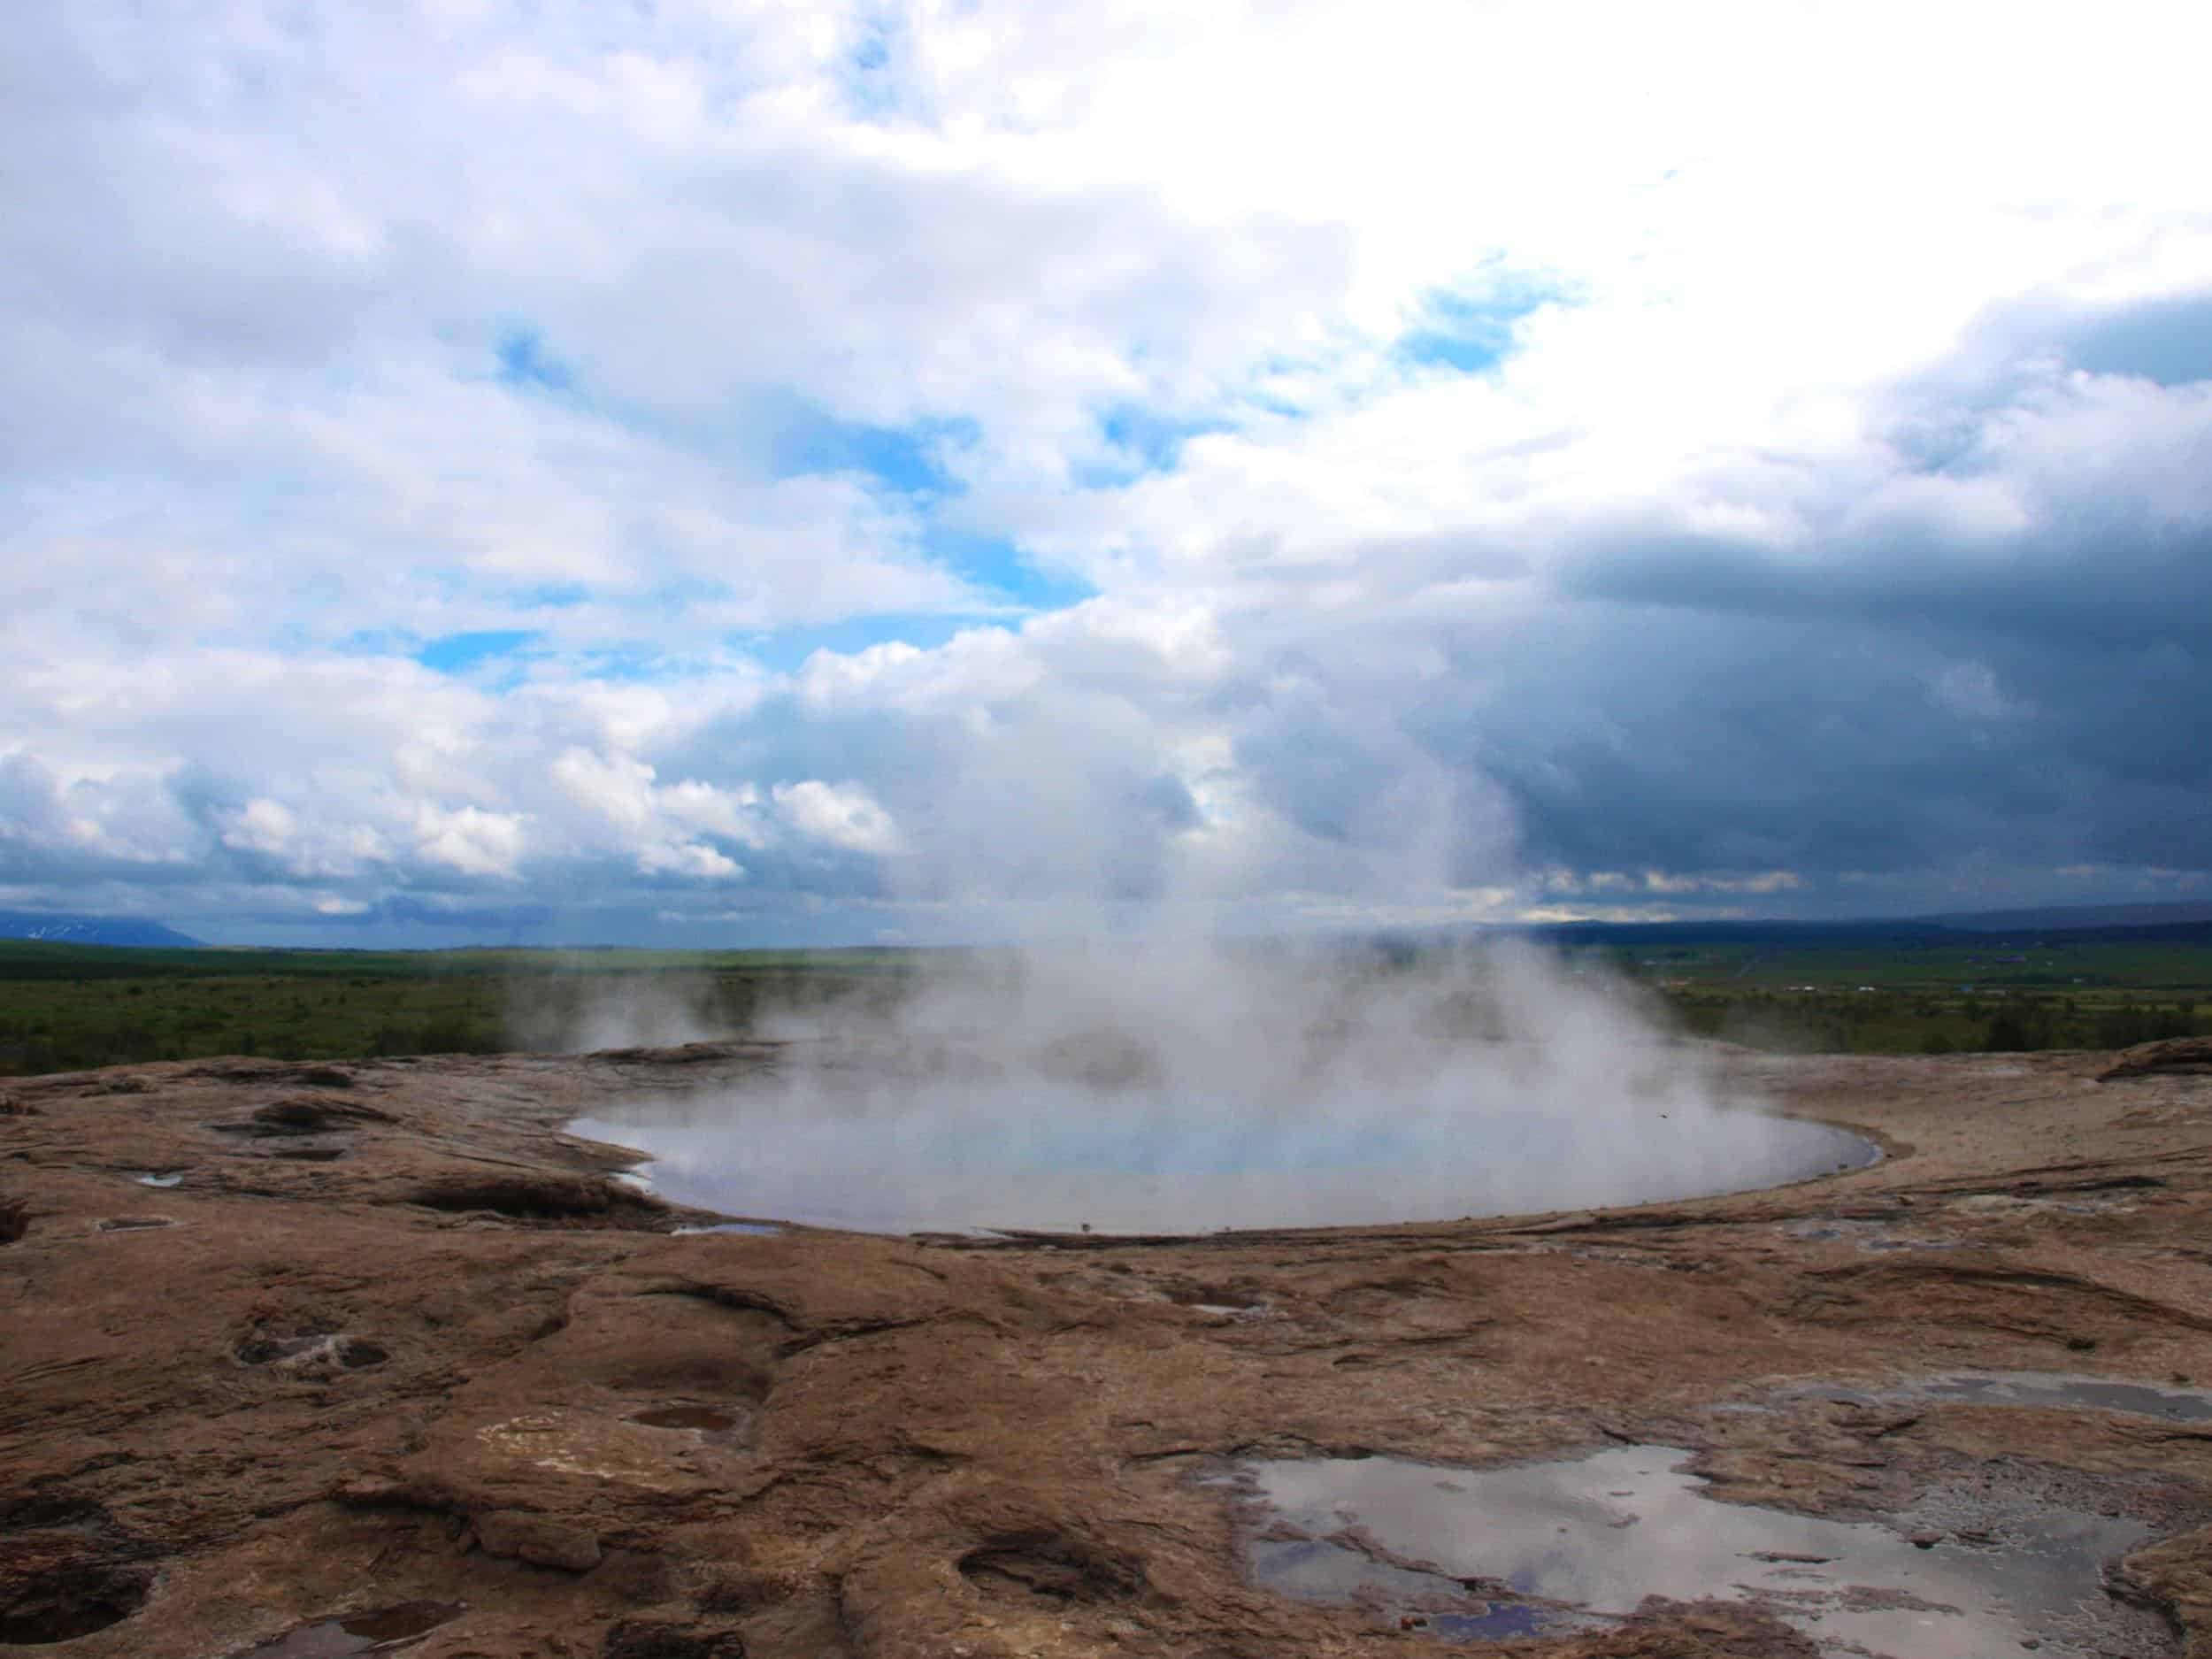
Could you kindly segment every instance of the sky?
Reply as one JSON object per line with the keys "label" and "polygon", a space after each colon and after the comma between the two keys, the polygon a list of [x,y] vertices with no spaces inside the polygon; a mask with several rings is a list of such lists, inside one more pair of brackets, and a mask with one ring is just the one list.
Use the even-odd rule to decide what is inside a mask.
{"label": "sky", "polygon": [[0,62],[0,907],[150,917],[220,943],[922,943],[1149,926],[1293,932],[1565,918],[1839,917],[2212,896],[2212,197],[2200,86],[2212,17],[2201,5],[1350,4],[394,0],[376,6],[78,2],[12,12]]}

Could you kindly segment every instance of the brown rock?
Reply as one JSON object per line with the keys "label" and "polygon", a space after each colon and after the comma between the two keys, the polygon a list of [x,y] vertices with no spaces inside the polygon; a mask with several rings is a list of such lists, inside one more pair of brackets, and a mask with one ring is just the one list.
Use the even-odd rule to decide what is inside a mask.
{"label": "brown rock", "polygon": [[541,1515],[515,1511],[492,1511],[474,1516],[472,1524],[478,1546],[488,1555],[575,1572],[587,1571],[599,1564],[603,1555],[597,1537],[587,1529]]}
{"label": "brown rock", "polygon": [[2212,1037],[2184,1037],[2142,1044],[2123,1050],[2116,1060],[2097,1074],[2101,1081],[2160,1074],[2212,1074]]}
{"label": "brown rock", "polygon": [[[1408,1456],[1451,1469],[1558,1456],[1616,1439],[1691,1448],[1714,1497],[1813,1514],[1946,1514],[1924,1495],[2042,1469],[2070,1508],[2111,1503],[2151,1528],[2128,1579],[2212,1653],[2212,1448],[2194,1421],[1942,1401],[1855,1406],[1904,1379],[1962,1371],[2085,1371],[2132,1381],[2212,1375],[2212,1296],[2194,1266],[2212,1226],[2212,1164],[2201,1156],[2212,1081],[2175,1070],[2124,1087],[2088,1088],[2105,1056],[1717,1056],[1746,1092],[1880,1136],[1884,1163],[1784,1189],[1607,1211],[1184,1240],[667,1236],[681,1215],[608,1183],[614,1154],[561,1138],[563,1125],[623,1096],[719,1089],[775,1052],[758,1048],[614,1059],[535,1056],[349,1064],[349,1089],[270,1061],[134,1067],[149,1088],[116,1094],[98,1072],[23,1086],[49,1115],[6,1129],[0,1277],[0,1613],[85,1659],[237,1652],[347,1610],[458,1607],[437,1649],[494,1659],[939,1659],[966,1645],[978,1657],[1370,1655],[1411,1650],[1399,1617],[1276,1596],[1248,1581],[1235,1489],[1202,1479],[1232,1456]],[[1549,1643],[1552,1659],[1768,1659],[1817,1650],[1805,1632],[1748,1609],[1675,1603]],[[207,1130],[274,1104],[300,1126],[350,1135],[347,1159],[312,1166],[254,1157]],[[1893,1213],[1908,1221],[1877,1249],[1792,1232],[1823,1218]],[[154,1210],[130,1171],[190,1170],[157,1203],[175,1227],[98,1230]],[[1189,1302],[1264,1310],[1248,1317],[1194,1317]]]}

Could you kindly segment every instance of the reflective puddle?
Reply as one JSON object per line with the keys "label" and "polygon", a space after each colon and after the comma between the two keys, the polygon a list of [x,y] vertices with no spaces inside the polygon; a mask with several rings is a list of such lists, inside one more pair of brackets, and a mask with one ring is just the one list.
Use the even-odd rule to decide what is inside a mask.
{"label": "reflective puddle", "polygon": [[705,1406],[681,1405],[650,1409],[633,1415],[629,1420],[645,1426],[718,1432],[732,1431],[739,1426],[739,1418],[728,1412]]}
{"label": "reflective puddle", "polygon": [[1784,1225],[1780,1230],[1786,1237],[1806,1241],[1850,1243],[1859,1249],[1874,1252],[1962,1248],[1961,1241],[1896,1232],[1892,1222],[1844,1217],[1816,1217]]}
{"label": "reflective puddle", "polygon": [[463,1604],[425,1601],[403,1603],[377,1610],[350,1615],[305,1625],[248,1651],[247,1659],[338,1659],[389,1650],[429,1632],[465,1610]]}
{"label": "reflective puddle", "polygon": [[[1924,1401],[2022,1407],[2092,1409],[2186,1422],[2212,1421],[2212,1394],[2183,1387],[2168,1388],[2082,1376],[2027,1372],[1957,1372],[1881,1392],[1884,1401]],[[1874,1396],[1831,1394],[1828,1397],[1870,1400]]]}
{"label": "reflective puddle", "polygon": [[773,1224],[742,1222],[731,1222],[712,1225],[680,1226],[672,1230],[672,1236],[695,1236],[716,1234],[743,1236],[779,1236],[786,1231],[784,1227]]}
{"label": "reflective puddle", "polygon": [[1386,1459],[1246,1462],[1233,1477],[1248,1512],[1247,1564],[1258,1584],[1299,1599],[1356,1604],[1389,1621],[1459,1640],[1552,1634],[1622,1618],[1647,1599],[1747,1601],[1801,1630],[1825,1654],[1906,1659],[1978,1659],[2029,1647],[2063,1656],[2171,1653],[2168,1628],[2153,1614],[2106,1594],[2101,1568],[2151,1537],[2141,1522],[2024,1502],[1985,1515],[1970,1542],[1927,1532],[1915,1539],[1884,1523],[1847,1523],[1717,1502],[1683,1468],[1691,1452],[1648,1444],[1615,1448],[1571,1461],[1471,1471]]}

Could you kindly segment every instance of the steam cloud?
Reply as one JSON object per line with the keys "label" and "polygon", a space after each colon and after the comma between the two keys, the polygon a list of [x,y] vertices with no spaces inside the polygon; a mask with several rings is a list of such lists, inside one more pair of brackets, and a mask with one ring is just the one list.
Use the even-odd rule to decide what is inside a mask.
{"label": "steam cloud", "polygon": [[1625,1203],[1745,1188],[1824,1171],[1866,1156],[1864,1143],[1832,1128],[1773,1118],[1722,1095],[1708,1056],[1667,1039],[1624,985],[1526,949],[1486,948],[1400,965],[1365,951],[1152,944],[991,956],[928,972],[889,1010],[825,1010],[765,1025],[792,1041],[783,1063],[757,1083],[718,1098],[639,1103],[573,1125],[575,1133],[649,1152],[654,1185],[668,1198],[740,1216],[889,1230],[995,1228],[1135,1233],[1373,1223]]}

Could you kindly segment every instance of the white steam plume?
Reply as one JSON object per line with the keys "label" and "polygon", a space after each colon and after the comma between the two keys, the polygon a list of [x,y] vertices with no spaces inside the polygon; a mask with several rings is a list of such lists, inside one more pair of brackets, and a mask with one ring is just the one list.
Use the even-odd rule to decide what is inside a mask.
{"label": "white steam plume", "polygon": [[864,1016],[827,1010],[785,1030],[797,1040],[774,1075],[720,1098],[653,1103],[576,1125],[577,1132],[650,1152],[654,1183],[667,1197],[736,1215],[887,1229],[1026,1228],[1137,1233],[1371,1223],[1625,1203],[1747,1187],[1824,1171],[1864,1154],[1852,1137],[1724,1102],[1704,1054],[1666,1040],[1623,986],[1525,949],[1493,947],[1397,966],[1370,952],[1210,945],[1026,951],[928,972],[895,1010]]}

